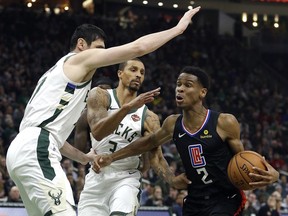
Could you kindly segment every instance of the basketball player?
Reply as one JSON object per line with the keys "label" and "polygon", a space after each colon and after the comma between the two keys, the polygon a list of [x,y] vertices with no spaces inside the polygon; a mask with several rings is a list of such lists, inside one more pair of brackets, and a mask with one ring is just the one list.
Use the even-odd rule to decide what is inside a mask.
{"label": "basketball player", "polygon": [[[44,215],[47,216],[75,216],[76,214],[71,187],[60,164],[61,154],[84,165],[93,160],[95,156],[92,152],[85,154],[75,148],[66,141],[86,104],[86,98],[91,85],[91,80],[97,68],[106,66],[116,64],[135,57],[144,55],[157,49],[173,38],[183,33],[191,21],[191,17],[199,11],[200,7],[197,7],[186,12],[175,27],[159,32],[144,36],[130,43],[115,47],[105,49],[105,35],[103,31],[94,25],[85,24],[78,27],[75,31],[71,39],[71,52],[63,57],[41,77],[26,107],[23,119],[20,125],[19,133],[10,145],[7,154],[7,167],[11,177],[18,187],[25,206],[29,215],[34,216]],[[154,96],[159,94],[159,88],[146,93],[142,97],[141,103],[151,102],[154,98]]]}
{"label": "basketball player", "polygon": [[[139,139],[123,149],[109,155],[99,156],[94,168],[99,173],[99,163],[103,166],[115,161],[129,156],[136,155],[156,147],[171,140],[175,143],[182,160],[188,179],[192,181],[188,186],[188,195],[185,199],[183,209],[183,216],[224,215],[239,215],[245,203],[245,197],[242,191],[240,191],[231,184],[227,176],[227,167],[230,160],[234,154],[244,150],[243,145],[240,139],[240,127],[238,122],[232,114],[221,113],[205,108],[203,101],[209,89],[209,77],[202,69],[195,67],[190,66],[183,68],[177,80],[176,87],[176,105],[182,109],[182,114],[172,115],[168,116],[162,126],[157,132],[149,136]],[[258,170],[261,181],[257,184],[267,185],[277,181],[279,174],[274,168],[265,161],[268,170]]]}
{"label": "basketball player", "polygon": [[[137,92],[143,83],[145,75],[145,68],[143,63],[139,58],[135,58],[120,64],[118,71],[119,83],[116,89],[112,89],[104,90],[98,87],[92,89],[88,95],[87,104],[87,117],[91,130],[92,147],[97,154],[111,153],[128,145],[133,141],[140,137],[148,135],[160,128],[160,122],[158,116],[150,110],[142,103],[143,95],[137,96]],[[122,159],[104,168],[100,174],[95,173],[91,168],[85,179],[84,189],[81,193],[78,208],[79,216],[100,215],[111,215],[115,216],[126,215],[136,215],[139,204],[139,199],[141,179],[141,173],[138,168],[140,164],[139,156],[133,156],[133,157]],[[157,167],[161,162],[161,167],[165,167],[170,177],[174,176],[164,158],[160,147],[153,153],[157,155]],[[153,167],[156,168],[154,162]]]}
{"label": "basketball player", "polygon": [[[89,125],[87,119],[87,109],[85,108],[82,112],[82,113],[76,124],[75,129],[74,142],[74,146],[78,149],[83,152],[87,152],[88,151],[86,150],[91,148],[91,143],[89,146],[88,143],[90,143],[90,130]],[[96,81],[94,86],[97,87],[97,86],[103,89],[111,89],[113,85],[113,84],[112,80],[108,77],[101,77]]]}

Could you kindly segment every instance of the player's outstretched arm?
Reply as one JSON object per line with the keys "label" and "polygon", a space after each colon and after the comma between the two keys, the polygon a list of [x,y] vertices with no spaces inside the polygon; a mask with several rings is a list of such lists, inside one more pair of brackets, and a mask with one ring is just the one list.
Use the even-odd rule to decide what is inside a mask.
{"label": "player's outstretched arm", "polygon": [[155,133],[151,134],[152,135],[142,137],[133,142],[124,148],[120,149],[120,150],[108,155],[100,155],[95,158],[93,167],[94,171],[99,172],[101,167],[103,167],[109,165],[114,161],[133,156],[142,154],[143,153],[151,150],[167,142],[172,139],[175,120],[175,115],[173,115],[166,118],[161,128]]}
{"label": "player's outstretched arm", "polygon": [[[200,10],[200,6],[187,11],[179,21],[177,25],[169,29],[162,31],[154,33],[149,34],[141,37],[134,41],[126,44],[106,49],[88,49],[75,55],[68,59],[67,63],[76,67],[72,70],[76,70],[78,74],[74,79],[77,80],[95,69],[106,66],[117,64],[133,58],[142,56],[152,52],[159,48],[165,44],[169,41],[181,34],[185,31],[191,22],[192,17]],[[78,69],[80,68],[85,68],[85,71]],[[84,74],[79,74],[80,73],[86,73]],[[68,69],[71,70],[71,68]]]}
{"label": "player's outstretched arm", "polygon": [[95,152],[91,150],[86,154],[85,154],[81,151],[77,149],[70,144],[66,141],[65,142],[63,146],[60,150],[61,154],[68,158],[69,158],[84,165],[88,164],[86,163],[92,162],[95,158],[96,157],[96,153]]}
{"label": "player's outstretched arm", "polygon": [[258,173],[249,173],[249,174],[252,178],[253,179],[259,179],[261,180],[249,183],[251,185],[256,187],[257,188],[270,185],[271,184],[279,180],[279,172],[276,170],[264,159],[265,166],[267,167],[267,170],[264,170],[257,167],[253,167],[253,169]]}

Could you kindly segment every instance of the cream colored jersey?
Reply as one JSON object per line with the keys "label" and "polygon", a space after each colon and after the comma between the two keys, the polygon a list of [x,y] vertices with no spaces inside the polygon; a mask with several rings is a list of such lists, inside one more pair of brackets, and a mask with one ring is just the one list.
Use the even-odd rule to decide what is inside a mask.
{"label": "cream colored jersey", "polygon": [[70,53],[63,57],[49,70],[40,78],[31,98],[30,99],[26,107],[23,119],[20,125],[20,132],[26,128],[31,127],[40,127],[50,132],[50,133],[57,142],[58,148],[62,147],[65,141],[71,133],[80,115],[86,104],[87,95],[91,87],[91,80],[84,83],[78,83],[72,82],[64,73],[63,68],[64,62],[71,56],[76,54],[74,53]]}
{"label": "cream colored jersey", "polygon": [[[143,105],[143,106],[136,110],[134,110],[127,114],[114,132],[100,141],[96,141],[90,132],[92,147],[96,152],[98,154],[109,154],[123,148],[128,145],[132,142],[143,136],[144,130],[144,126],[145,114],[147,109],[147,105]],[[134,156],[127,158],[113,162],[109,167],[120,170],[126,170],[135,169],[139,167],[140,161],[139,156]],[[110,105],[108,111],[108,115],[116,111],[120,108],[118,100],[115,89],[107,89],[110,96]]]}

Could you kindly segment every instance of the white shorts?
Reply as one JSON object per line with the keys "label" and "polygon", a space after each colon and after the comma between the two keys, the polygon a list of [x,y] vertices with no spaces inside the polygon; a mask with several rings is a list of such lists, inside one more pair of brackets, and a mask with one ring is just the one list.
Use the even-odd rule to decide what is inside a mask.
{"label": "white shorts", "polygon": [[7,154],[6,160],[8,171],[12,179],[20,190],[20,194],[26,209],[30,216],[38,216],[43,215],[47,216],[62,212],[63,212],[62,216],[72,216],[76,215],[76,211],[71,209],[69,205],[75,206],[72,189],[68,180],[61,166],[60,161],[62,157],[53,138],[47,131],[37,127],[31,127],[20,132],[10,145]]}
{"label": "white shorts", "polygon": [[140,206],[139,201],[141,191],[140,186],[141,173],[137,170],[123,171],[116,170],[109,167],[103,169],[100,174],[96,174],[91,168],[89,172],[86,176],[84,188],[80,195],[80,199],[78,205],[78,216],[107,216],[117,212],[118,214],[125,215],[129,213],[132,215],[136,215],[137,211]]}

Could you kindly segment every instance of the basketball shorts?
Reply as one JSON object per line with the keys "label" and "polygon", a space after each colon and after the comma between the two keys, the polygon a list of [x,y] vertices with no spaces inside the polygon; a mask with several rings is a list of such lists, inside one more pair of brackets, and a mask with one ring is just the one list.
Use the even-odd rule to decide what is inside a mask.
{"label": "basketball shorts", "polygon": [[63,216],[71,216],[76,215],[76,211],[72,209],[69,205],[75,206],[72,190],[69,182],[61,166],[60,161],[62,157],[57,147],[56,141],[53,138],[47,131],[37,127],[30,127],[20,132],[10,145],[6,157],[8,171],[12,179],[20,190],[20,194],[29,216],[37,216],[42,215],[47,216],[63,212]]}
{"label": "basketball shorts", "polygon": [[241,191],[237,193],[226,194],[224,193],[217,194],[213,196],[198,197],[197,199],[189,198],[188,196],[184,199],[183,212],[183,216],[201,216],[205,215],[214,216],[240,216],[243,209],[245,205],[246,199],[245,194]]}
{"label": "basketball shorts", "polygon": [[122,171],[116,170],[109,167],[105,167],[101,172],[102,173],[96,174],[91,168],[85,179],[85,183],[84,188],[80,195],[80,199],[78,205],[78,216],[89,216],[102,215],[108,216],[117,213],[117,215],[125,215],[129,213],[129,215],[136,215],[137,211],[140,206],[139,202],[140,194],[140,184],[141,174],[138,170]]}

